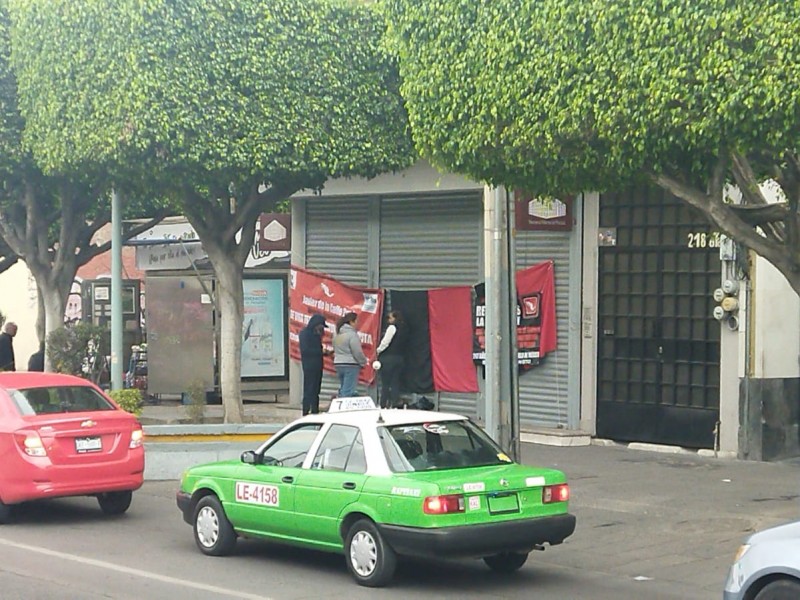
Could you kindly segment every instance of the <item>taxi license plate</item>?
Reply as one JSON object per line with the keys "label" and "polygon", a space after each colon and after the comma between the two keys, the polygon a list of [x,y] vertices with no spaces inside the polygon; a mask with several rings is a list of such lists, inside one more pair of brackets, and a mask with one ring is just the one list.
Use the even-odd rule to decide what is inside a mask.
{"label": "taxi license plate", "polygon": [[513,492],[509,492],[505,493],[488,494],[488,510],[491,515],[497,514],[514,513],[519,512],[518,495]]}
{"label": "taxi license plate", "polygon": [[75,444],[76,452],[80,453],[97,452],[102,450],[102,442],[100,437],[83,437],[81,438],[75,438]]}

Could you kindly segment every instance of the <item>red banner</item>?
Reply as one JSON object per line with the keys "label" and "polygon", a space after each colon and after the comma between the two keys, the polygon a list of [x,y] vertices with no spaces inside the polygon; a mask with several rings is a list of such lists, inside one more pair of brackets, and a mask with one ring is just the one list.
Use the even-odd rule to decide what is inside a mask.
{"label": "red banner", "polygon": [[[368,365],[360,371],[359,382],[370,384],[375,376],[371,364],[376,354],[376,349],[379,342],[383,301],[383,290],[358,287],[346,285],[328,276],[293,266],[290,272],[289,301],[290,308],[289,325],[289,350],[291,359],[300,360],[299,341],[299,333],[306,325],[313,314],[322,314],[326,320],[326,330],[323,336],[323,348],[332,349],[332,342],[336,321],[348,312],[355,312],[358,316],[356,324],[363,350],[368,359]],[[324,370],[330,373],[335,373],[332,356],[325,356],[324,361]]]}

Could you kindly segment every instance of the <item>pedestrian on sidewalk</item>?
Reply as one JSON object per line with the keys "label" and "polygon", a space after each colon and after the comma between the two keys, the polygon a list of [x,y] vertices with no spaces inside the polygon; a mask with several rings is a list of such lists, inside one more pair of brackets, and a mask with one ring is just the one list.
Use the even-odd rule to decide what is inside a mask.
{"label": "pedestrian on sidewalk", "polygon": [[7,322],[3,329],[3,333],[0,334],[0,371],[16,371],[13,343],[13,339],[16,334],[18,329],[16,324],[12,322]]}
{"label": "pedestrian on sidewalk", "polygon": [[40,342],[39,350],[30,356],[28,363],[28,371],[33,372],[44,372],[45,354],[45,342]]}
{"label": "pedestrian on sidewalk", "polygon": [[380,363],[381,396],[380,401],[382,408],[400,408],[400,382],[405,363],[405,356],[408,337],[408,329],[400,311],[394,310],[387,315],[387,326],[377,350],[377,356]]}
{"label": "pedestrian on sidewalk", "polygon": [[355,325],[357,318],[357,314],[353,312],[348,312],[337,321],[336,334],[334,338],[334,363],[340,384],[338,397],[351,397],[355,395],[359,372],[367,363],[367,359],[364,353]]}
{"label": "pedestrian on sidewalk", "polygon": [[319,399],[323,370],[323,357],[332,353],[323,347],[322,338],[325,327],[325,320],[323,316],[315,313],[310,319],[306,327],[299,332],[299,342],[303,375],[303,385],[302,412],[303,416],[310,414],[317,414],[319,410]]}

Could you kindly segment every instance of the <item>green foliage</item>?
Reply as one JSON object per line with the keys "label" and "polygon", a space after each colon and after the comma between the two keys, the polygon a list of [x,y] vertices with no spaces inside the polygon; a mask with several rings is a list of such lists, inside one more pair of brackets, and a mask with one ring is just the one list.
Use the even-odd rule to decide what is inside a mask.
{"label": "green foliage", "polygon": [[46,349],[51,366],[55,372],[64,373],[80,376],[97,383],[106,372],[105,357],[108,353],[109,341],[109,333],[106,329],[87,323],[80,322],[62,327],[53,331],[47,336]]}
{"label": "green foliage", "polygon": [[644,170],[668,172],[703,190],[716,158],[735,150],[766,166],[778,165],[785,150],[796,148],[800,129],[800,4],[783,0],[766,0],[757,4],[738,0],[387,0],[391,47],[399,53],[408,109],[418,148],[439,165],[482,180],[554,194],[615,187],[629,183]]}
{"label": "green foliage", "polygon": [[25,137],[38,160],[50,170],[99,160],[117,166],[132,162],[180,190],[191,182],[207,193],[243,185],[252,176],[265,183],[292,182],[300,186],[320,186],[327,177],[351,174],[370,176],[410,164],[413,156],[396,66],[379,48],[384,24],[373,8],[354,3],[317,0],[31,0],[12,0],[14,59],[19,81],[21,110],[27,121]]}
{"label": "green foliage", "polygon": [[143,401],[141,391],[138,389],[133,388],[129,389],[113,390],[108,392],[109,396],[125,411],[131,413],[137,417],[141,416],[143,408]]}
{"label": "green foliage", "polygon": [[188,385],[185,393],[189,400],[186,410],[190,420],[195,423],[203,423],[205,419],[206,391],[204,383],[200,380],[194,380]]}

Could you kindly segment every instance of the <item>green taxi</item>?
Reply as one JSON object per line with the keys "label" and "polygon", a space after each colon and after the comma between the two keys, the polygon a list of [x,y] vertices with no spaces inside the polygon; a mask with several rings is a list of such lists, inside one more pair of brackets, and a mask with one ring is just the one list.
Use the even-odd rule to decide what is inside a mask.
{"label": "green taxi", "polygon": [[569,488],[562,471],[515,464],[489,436],[464,416],[427,411],[375,408],[370,398],[333,401],[336,409],[324,414],[306,416],[285,427],[256,450],[244,452],[240,459],[191,467],[182,477],[176,500],[186,522],[192,525],[197,546],[204,554],[218,556],[232,553],[238,537],[266,539],[344,554],[351,574],[360,585],[381,587],[391,580],[399,556],[479,557],[493,570],[510,573],[522,567],[530,551],[561,543],[575,531],[575,517],[568,512]]}

